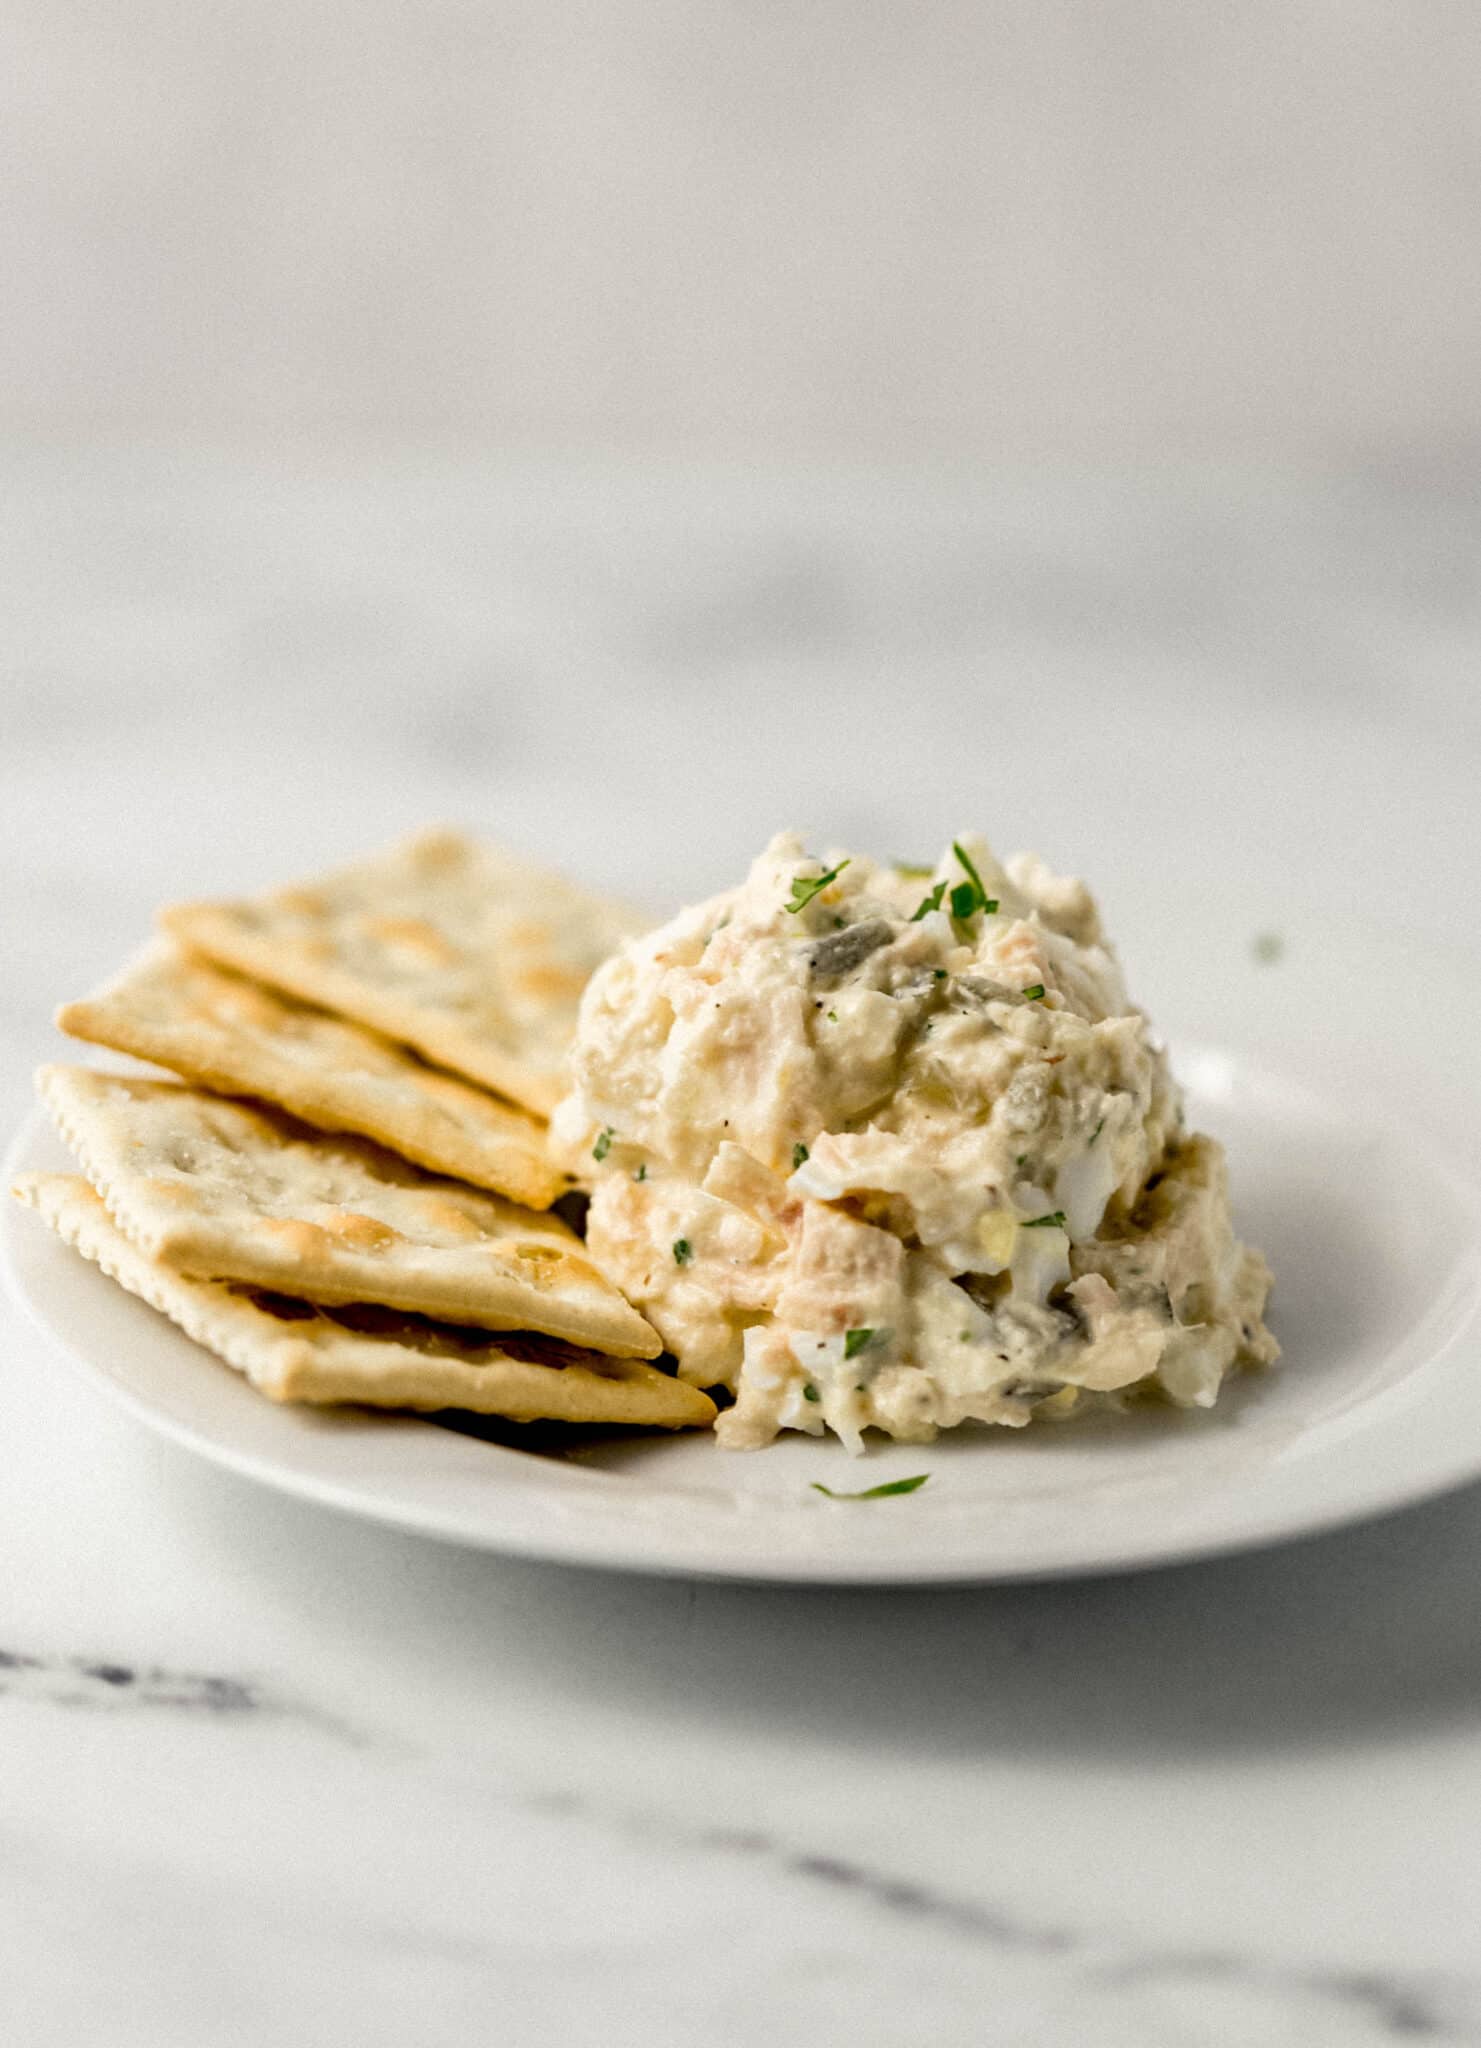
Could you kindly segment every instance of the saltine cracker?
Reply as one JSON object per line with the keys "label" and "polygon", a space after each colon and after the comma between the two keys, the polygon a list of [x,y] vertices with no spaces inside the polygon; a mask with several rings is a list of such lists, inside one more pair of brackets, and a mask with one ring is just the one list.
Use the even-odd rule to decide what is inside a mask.
{"label": "saltine cracker", "polygon": [[558,1218],[525,1210],[491,1193],[430,1175],[363,1140],[314,1135],[278,1112],[233,1101],[179,1083],[52,1065],[37,1074],[38,1089],[59,1130],[120,1229],[151,1259],[193,1277],[236,1280],[321,1302],[373,1302],[491,1329],[535,1330],[619,1356],[655,1357],[663,1348],[657,1333],[588,1259],[581,1241]]}
{"label": "saltine cracker", "polygon": [[220,1282],[185,1277],[150,1261],[116,1226],[85,1179],[67,1174],[21,1175],[12,1191],[66,1241],[124,1287],[176,1323],[185,1333],[244,1374],[257,1390],[277,1402],[344,1403],[428,1411],[453,1408],[512,1419],[671,1427],[708,1426],[715,1412],[707,1396],[641,1360],[607,1358],[546,1337],[501,1337],[388,1311],[333,1310]]}
{"label": "saltine cracker", "polygon": [[162,1066],[203,1087],[271,1102],[318,1129],[364,1135],[429,1169],[493,1190],[532,1208],[547,1208],[571,1183],[550,1159],[543,1125],[525,1112],[450,1074],[436,1072],[405,1048],[378,1034],[183,952],[171,940],[158,940],[94,995],[62,1006],[55,1021],[67,1034]]}
{"label": "saltine cracker", "polygon": [[546,1115],[566,1089],[565,1063],[583,987],[599,963],[643,926],[630,912],[555,875],[455,832],[432,830],[323,877],[249,899],[170,906],[160,913],[164,928],[193,951],[412,1046],[426,1058]]}

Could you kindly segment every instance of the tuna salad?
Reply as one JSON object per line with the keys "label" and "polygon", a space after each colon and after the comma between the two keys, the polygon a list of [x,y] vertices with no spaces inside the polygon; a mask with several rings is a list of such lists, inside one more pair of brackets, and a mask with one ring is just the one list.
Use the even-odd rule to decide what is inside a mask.
{"label": "tuna salad", "polygon": [[915,1442],[968,1420],[1016,1427],[1145,1389],[1184,1405],[1211,1406],[1232,1367],[1272,1362],[1279,1350],[1262,1321],[1271,1273],[1233,1234],[1222,1149],[1188,1130],[1164,1048],[1127,995],[1089,890],[1026,854],[1000,864],[981,836],[964,835],[932,870],[837,853],[814,859],[795,835],[778,835],[739,887],[688,910],[610,958],[587,987],[573,1054],[573,1085],[552,1126],[565,1161],[592,1188],[587,1238],[596,1259],[658,1330],[686,1380],[733,1395],[715,1428],[728,1447],[760,1447],[785,1429],[835,1433],[855,1451],[870,1427]]}

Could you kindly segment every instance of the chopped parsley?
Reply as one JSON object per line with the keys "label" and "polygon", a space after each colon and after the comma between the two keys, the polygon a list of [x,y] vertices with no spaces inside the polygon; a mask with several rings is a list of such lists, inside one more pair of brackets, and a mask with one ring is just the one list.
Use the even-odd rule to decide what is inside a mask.
{"label": "chopped parsley", "polygon": [[1103,1115],[1088,1139],[1088,1146],[1093,1146],[1099,1137],[1104,1126],[1106,1120]]}
{"label": "chopped parsley", "polygon": [[975,865],[960,843],[953,840],[952,850],[967,875],[986,901],[986,893],[982,886],[981,879]]}
{"label": "chopped parsley", "polygon": [[933,978],[938,981],[948,978],[948,970],[938,967],[933,970]]}
{"label": "chopped parsley", "polygon": [[947,887],[946,881],[941,881],[924,897],[909,921],[913,922],[920,921],[939,908]]}
{"label": "chopped parsley", "polygon": [[792,1169],[795,1173],[810,1157],[809,1149],[806,1144],[799,1141],[794,1146],[792,1152]]}
{"label": "chopped parsley", "polygon": [[1063,1228],[1066,1220],[1064,1211],[1056,1211],[1031,1219],[1025,1219],[1021,1227],[1025,1228],[1048,1227]]}
{"label": "chopped parsley", "polygon": [[796,914],[803,909],[841,874],[850,863],[846,858],[837,866],[816,877],[794,877],[791,885],[792,899],[783,907],[789,914]]}
{"label": "chopped parsley", "polygon": [[683,1266],[692,1261],[693,1251],[690,1242],[682,1237],[674,1241],[672,1248],[673,1255],[676,1265]]}
{"label": "chopped parsley", "polygon": [[599,1162],[603,1161],[607,1156],[610,1150],[614,1134],[613,1127],[607,1126],[600,1133],[592,1149],[592,1157]]}
{"label": "chopped parsley", "polygon": [[813,1382],[809,1381],[804,1384],[802,1391],[804,1399],[813,1404],[820,1402],[821,1397],[817,1388]]}
{"label": "chopped parsley", "polygon": [[827,1020],[834,1023],[838,1023],[838,1015],[836,1010],[830,1009],[827,1013]]}
{"label": "chopped parsley", "polygon": [[989,898],[974,863],[959,842],[953,841],[953,852],[969,879],[967,883],[957,886],[952,892],[953,916],[963,921],[979,909],[989,914],[995,913],[999,907],[997,899]]}
{"label": "chopped parsley", "polygon": [[1046,994],[1045,984],[1037,983],[1024,989],[1022,993],[1025,1000],[1032,1001],[1043,999]]}
{"label": "chopped parsley", "polygon": [[839,1492],[819,1482],[811,1482],[812,1488],[831,1499],[845,1501],[873,1499],[912,1493],[926,1484],[930,1474],[920,1474],[910,1477],[885,1483],[856,1492]]}
{"label": "chopped parsley", "polygon": [[908,879],[923,879],[928,878],[935,872],[932,864],[918,864],[895,859],[891,864],[895,872]]}
{"label": "chopped parsley", "polygon": [[844,1357],[846,1361],[854,1358],[870,1344],[876,1334],[874,1328],[855,1328],[847,1331],[845,1338]]}
{"label": "chopped parsley", "polygon": [[634,1181],[639,1183],[644,1182],[647,1178],[648,1171],[646,1163],[642,1163],[637,1169],[632,1176]]}

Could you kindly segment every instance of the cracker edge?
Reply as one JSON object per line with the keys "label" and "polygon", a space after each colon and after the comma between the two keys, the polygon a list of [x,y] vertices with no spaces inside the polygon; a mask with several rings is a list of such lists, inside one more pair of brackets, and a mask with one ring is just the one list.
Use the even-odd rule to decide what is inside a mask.
{"label": "cracker edge", "polygon": [[[51,1063],[36,1070],[35,1086],[52,1122],[106,1208],[114,1225],[145,1257],[188,1278],[211,1280],[229,1279],[333,1306],[360,1302],[391,1307],[466,1326],[541,1334],[616,1358],[654,1359],[663,1353],[662,1337],[595,1264],[578,1238],[570,1237],[581,1261],[610,1292],[611,1324],[593,1331],[591,1318],[561,1318],[562,1328],[543,1312],[538,1327],[529,1320],[529,1303],[500,1311],[433,1284],[398,1287],[393,1298],[383,1268],[348,1249],[337,1248],[336,1262],[346,1277],[343,1285],[305,1276],[298,1263],[285,1255],[263,1255],[260,1244],[247,1244],[212,1218],[200,1223],[187,1217],[163,1226],[145,1223],[118,1205],[118,1198],[93,1149],[57,1096],[66,1081],[53,1081],[74,1071],[93,1079],[133,1082],[150,1078]],[[150,1085],[166,1088],[181,1084],[159,1081]]]}
{"label": "cracker edge", "polygon": [[[112,1221],[104,1202],[83,1176],[32,1172],[16,1176],[10,1191],[62,1240],[124,1289],[170,1320],[193,1340],[241,1373],[265,1397],[283,1403],[324,1405],[348,1403],[417,1413],[453,1408],[520,1421],[538,1420],[676,1429],[710,1425],[716,1409],[707,1395],[641,1361],[618,1361],[612,1372],[499,1357],[480,1365],[451,1359],[431,1359],[395,1342],[343,1332],[344,1351],[395,1349],[398,1355],[378,1367],[328,1364],[318,1349],[295,1338],[266,1311],[238,1298],[222,1283],[188,1278],[152,1263]],[[539,1391],[574,1384],[589,1398],[576,1406],[606,1408],[610,1412],[573,1414]],[[87,1218],[68,1216],[68,1194],[85,1196],[96,1211],[97,1242],[85,1243]],[[500,1385],[494,1406],[489,1391]],[[612,1398],[619,1389],[627,1404]]]}
{"label": "cracker edge", "polygon": [[[385,1123],[373,1129],[368,1120],[327,1101],[323,1093],[273,1081],[270,1086],[243,1065],[223,1064],[210,1058],[193,1058],[168,1029],[157,1033],[137,1021],[113,995],[113,983],[90,995],[61,1005],[55,1013],[55,1026],[67,1036],[153,1063],[197,1085],[228,1096],[269,1101],[315,1129],[364,1137],[433,1171],[503,1195],[537,1211],[546,1210],[575,1184],[540,1153],[538,1126],[532,1120],[529,1170],[495,1171],[483,1163],[483,1147],[472,1137],[466,1147],[442,1148],[435,1142],[424,1143],[404,1126],[391,1133]],[[324,1012],[340,1029],[372,1035],[368,1028],[340,1014]],[[475,1085],[456,1073],[438,1077],[476,1094]],[[199,964],[218,972],[231,971],[200,955]],[[281,1000],[302,1000],[276,988],[263,990]],[[511,1115],[529,1116],[523,1105],[509,1103]],[[115,980],[126,987],[128,969]],[[510,1139],[510,1151],[518,1151],[518,1140]],[[399,1049],[406,1042],[391,1041]]]}
{"label": "cracker edge", "polygon": [[429,1061],[507,1097],[535,1113],[547,1117],[567,1090],[564,1047],[556,1067],[540,1069],[521,1061],[426,1009],[381,997],[368,982],[332,967],[311,966],[277,945],[253,939],[237,922],[231,905],[203,902],[166,906],[156,915],[161,928],[188,950],[411,1047]]}

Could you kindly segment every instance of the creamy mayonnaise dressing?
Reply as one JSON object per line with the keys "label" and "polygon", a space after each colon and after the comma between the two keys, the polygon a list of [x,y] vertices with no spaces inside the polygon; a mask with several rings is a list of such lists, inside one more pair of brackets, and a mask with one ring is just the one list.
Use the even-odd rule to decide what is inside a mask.
{"label": "creamy mayonnaise dressing", "polygon": [[1262,1258],[1233,1237],[1221,1148],[1186,1131],[1164,1049],[1128,998],[1089,891],[1025,854],[1000,865],[980,836],[965,836],[930,873],[835,854],[820,862],[786,833],[772,840],[741,887],[688,910],[610,959],[587,987],[573,1057],[574,1086],[552,1125],[563,1159],[593,1187],[588,1236],[596,1259],[659,1330],[685,1378],[735,1393],[715,1428],[728,1446],[760,1446],[782,1429],[833,1430],[855,1450],[868,1426],[914,1441],[969,1419],[1014,1425],[1146,1382],[1178,1402],[1209,1406],[1232,1365],[1272,1361],[1278,1350],[1261,1320],[1271,1278]]}

